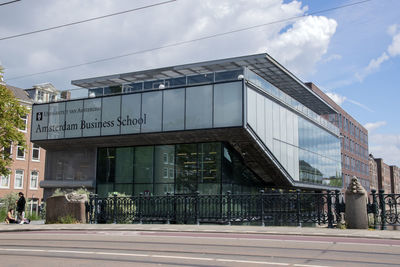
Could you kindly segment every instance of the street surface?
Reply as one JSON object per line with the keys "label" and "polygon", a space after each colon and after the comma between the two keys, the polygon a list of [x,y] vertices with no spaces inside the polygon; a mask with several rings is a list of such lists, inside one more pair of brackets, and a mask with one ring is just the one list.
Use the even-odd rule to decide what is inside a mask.
{"label": "street surface", "polygon": [[176,232],[148,231],[90,231],[64,230],[50,231],[20,232],[0,232],[0,266],[143,266],[279,266],[301,266],[305,267],[330,266],[400,266],[400,240],[363,238],[316,236],[225,233]]}

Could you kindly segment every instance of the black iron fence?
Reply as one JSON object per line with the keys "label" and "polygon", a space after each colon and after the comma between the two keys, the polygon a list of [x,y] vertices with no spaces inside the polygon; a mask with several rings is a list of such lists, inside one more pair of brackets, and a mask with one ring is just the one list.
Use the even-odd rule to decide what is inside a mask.
{"label": "black iron fence", "polygon": [[198,224],[203,223],[236,224],[282,225],[293,225],[297,226],[308,225],[326,225],[331,228],[340,219],[339,212],[343,203],[343,199],[339,191],[320,193],[307,193],[299,191],[280,193],[266,193],[262,191],[258,194],[232,194],[228,193],[224,195],[201,195],[197,194],[183,195],[148,196],[144,195],[128,197],[120,197],[116,195],[112,197],[100,198],[95,195],[91,195],[88,204],[89,223],[136,223],[153,222]]}
{"label": "black iron fence", "polygon": [[[246,224],[279,226],[292,225],[296,226],[315,225],[325,225],[331,228],[341,221],[341,213],[345,213],[345,205],[343,195],[338,191],[329,191],[321,193],[309,193],[298,190],[293,192],[266,193],[262,191],[258,194],[232,194],[228,193],[224,195],[202,195],[198,194],[154,196],[143,195],[127,197],[119,197],[115,195],[111,197],[101,198],[96,195],[91,195],[88,202],[88,223],[150,223],[154,222],[192,224],[208,223],[227,224]],[[370,227],[385,230],[388,226],[393,227],[400,226],[400,194],[385,194],[383,190],[377,192],[373,190],[368,199],[367,209]]]}

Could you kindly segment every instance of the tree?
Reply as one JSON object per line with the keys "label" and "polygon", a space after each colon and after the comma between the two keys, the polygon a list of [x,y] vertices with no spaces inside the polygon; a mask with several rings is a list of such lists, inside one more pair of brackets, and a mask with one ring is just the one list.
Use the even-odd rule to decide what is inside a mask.
{"label": "tree", "polygon": [[[18,100],[14,97],[13,93],[4,85],[0,83],[0,175],[8,175],[9,171],[7,167],[13,162],[10,156],[9,149],[12,143],[22,146],[25,150],[26,146],[25,137],[23,133],[18,130],[24,128],[25,124],[21,117],[28,115],[28,109],[24,106],[20,104]],[[3,70],[0,65],[0,81],[2,81],[3,74]]]}

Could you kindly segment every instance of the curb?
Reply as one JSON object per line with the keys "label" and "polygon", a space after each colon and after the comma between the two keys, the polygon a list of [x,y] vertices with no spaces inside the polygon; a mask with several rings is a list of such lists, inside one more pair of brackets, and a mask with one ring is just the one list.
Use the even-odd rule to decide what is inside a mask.
{"label": "curb", "polygon": [[352,238],[375,239],[381,239],[400,240],[400,235],[396,236],[392,235],[384,236],[380,235],[375,231],[382,231],[378,230],[371,231],[371,234],[353,233],[329,233],[327,229],[326,232],[309,232],[295,231],[302,228],[293,228],[293,231],[278,231],[283,229],[278,228],[275,230],[258,231],[254,230],[245,230],[239,231],[239,229],[194,229],[191,227],[188,229],[184,229],[169,227],[171,228],[157,227],[124,227],[120,228],[116,227],[108,227],[90,228],[80,227],[76,228],[67,226],[76,226],[76,224],[72,225],[68,225],[55,227],[52,225],[38,225],[38,227],[32,226],[26,228],[23,226],[14,227],[9,229],[0,225],[0,233],[23,232],[33,232],[56,231],[85,231],[89,232],[98,231],[128,231],[155,232],[159,231],[166,232],[176,232],[199,233],[229,233],[233,234],[276,235],[306,236],[323,237],[339,237]]}

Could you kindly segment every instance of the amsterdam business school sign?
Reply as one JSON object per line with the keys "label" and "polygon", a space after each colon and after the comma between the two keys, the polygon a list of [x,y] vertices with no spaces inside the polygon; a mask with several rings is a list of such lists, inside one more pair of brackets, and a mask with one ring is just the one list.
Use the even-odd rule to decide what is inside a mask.
{"label": "amsterdam business school sign", "polygon": [[[31,131],[31,138],[33,141],[38,140],[74,138],[96,136],[101,136],[161,131],[161,122],[154,124],[149,123],[149,118],[152,111],[142,109],[142,94],[134,94],[132,95],[123,95],[108,97],[63,102],[37,105],[33,105],[33,117]],[[153,98],[152,100],[157,102],[159,97],[155,94],[146,94],[147,98]],[[161,117],[161,115],[156,114],[156,118]]]}

